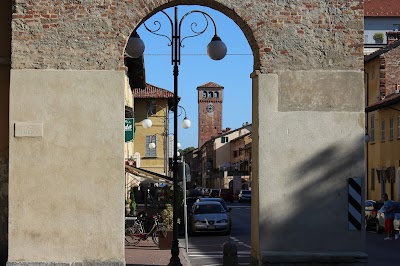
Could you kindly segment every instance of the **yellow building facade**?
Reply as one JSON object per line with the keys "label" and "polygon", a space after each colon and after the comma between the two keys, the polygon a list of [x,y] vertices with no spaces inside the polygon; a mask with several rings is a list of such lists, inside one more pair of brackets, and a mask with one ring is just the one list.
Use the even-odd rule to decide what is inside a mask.
{"label": "yellow building facade", "polygon": [[[173,93],[149,84],[147,84],[145,89],[133,89],[135,125],[135,137],[134,141],[135,153],[140,159],[140,168],[154,172],[159,174],[168,175],[169,169],[169,159],[172,155],[170,151],[172,148],[172,141],[173,136],[169,134],[169,111],[172,107]],[[146,118],[150,119],[152,123],[152,126],[148,128],[144,128],[142,124]]]}
{"label": "yellow building facade", "polygon": [[367,157],[366,162],[366,199],[381,200],[383,193],[387,193],[391,200],[400,201],[400,99],[399,88],[400,80],[398,67],[400,62],[400,43],[396,42],[388,46],[387,49],[378,51],[370,55],[365,58],[366,113],[366,153]]}

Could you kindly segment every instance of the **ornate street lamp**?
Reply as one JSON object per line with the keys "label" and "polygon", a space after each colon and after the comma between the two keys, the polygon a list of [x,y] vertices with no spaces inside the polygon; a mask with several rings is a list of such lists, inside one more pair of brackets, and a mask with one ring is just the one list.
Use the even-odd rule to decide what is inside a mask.
{"label": "ornate street lamp", "polygon": [[[143,120],[142,123],[143,128],[147,129],[151,127],[152,127],[152,122],[150,118],[149,118],[151,114],[154,114],[152,110],[154,109],[152,108],[159,106],[161,109],[162,107],[158,105],[154,105],[148,109],[147,112],[146,119]],[[191,125],[191,121],[187,118],[187,114],[185,108],[179,105],[176,107],[181,108],[179,109],[185,113],[184,118],[181,123],[181,124],[184,129],[188,129]],[[169,119],[168,118],[168,111],[170,111],[174,110],[174,107],[170,108],[172,109],[166,110],[165,116],[165,120]],[[179,116],[183,113],[181,112],[177,115]]]}
{"label": "ornate street lamp", "polygon": [[[163,36],[169,40],[169,45],[172,49],[171,51],[174,81],[174,95],[173,99],[174,117],[174,145],[173,168],[173,184],[174,188],[173,199],[173,239],[171,251],[171,255],[169,265],[182,265],[179,258],[178,225],[177,221],[178,211],[178,196],[176,192],[178,185],[178,158],[177,143],[178,135],[177,118],[178,116],[176,111],[178,106],[178,79],[180,59],[181,56],[180,51],[184,39],[197,36],[202,34],[207,30],[209,21],[210,19],[214,27],[214,36],[207,48],[207,53],[212,60],[219,60],[225,57],[227,50],[226,46],[217,35],[216,25],[212,17],[208,14],[199,10],[193,10],[186,13],[178,20],[178,7],[174,7],[174,16],[173,20],[165,11],[159,11],[167,17],[170,23],[172,32],[171,37],[158,33],[161,27],[161,23],[157,21],[153,23],[159,27],[154,30],[148,28],[145,23],[143,24],[147,31],[156,35]],[[181,29],[182,23],[187,16],[195,13],[200,14],[205,18],[206,24],[203,30],[199,31],[194,30],[193,26],[197,26],[196,22],[191,24],[190,30],[195,34],[182,38],[181,33]],[[138,40],[139,36],[134,32],[129,40],[125,51],[128,56],[135,58],[141,56],[144,50],[144,45]],[[184,118],[185,123],[182,123],[182,126],[190,126],[190,121],[188,123]]]}

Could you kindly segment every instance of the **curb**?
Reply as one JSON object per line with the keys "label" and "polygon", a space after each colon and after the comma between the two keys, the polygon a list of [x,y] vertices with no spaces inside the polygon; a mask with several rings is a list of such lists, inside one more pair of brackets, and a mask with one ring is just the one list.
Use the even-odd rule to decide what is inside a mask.
{"label": "curb", "polygon": [[186,262],[186,264],[187,266],[191,266],[191,264],[188,256],[184,247],[180,247],[180,252],[183,256]]}

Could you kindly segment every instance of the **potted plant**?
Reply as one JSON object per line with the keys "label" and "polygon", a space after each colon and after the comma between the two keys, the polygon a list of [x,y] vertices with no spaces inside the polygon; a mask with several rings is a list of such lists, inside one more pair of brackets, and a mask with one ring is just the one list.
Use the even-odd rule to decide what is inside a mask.
{"label": "potted plant", "polygon": [[159,248],[162,249],[171,249],[172,245],[173,237],[173,208],[171,204],[166,204],[165,206],[166,208],[161,212],[161,216],[163,221],[163,223],[166,229],[166,235],[160,234],[159,237]]}
{"label": "potted plant", "polygon": [[377,32],[373,35],[373,39],[374,39],[376,43],[382,43],[384,39],[384,33],[382,32]]}

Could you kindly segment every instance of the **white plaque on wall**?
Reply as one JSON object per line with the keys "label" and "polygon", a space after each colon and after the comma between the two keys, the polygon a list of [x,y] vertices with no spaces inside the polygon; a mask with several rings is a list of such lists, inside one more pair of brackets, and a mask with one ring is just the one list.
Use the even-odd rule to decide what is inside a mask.
{"label": "white plaque on wall", "polygon": [[21,122],[17,122],[13,125],[15,125],[15,131],[14,136],[17,137],[43,137],[43,123],[35,123]]}

